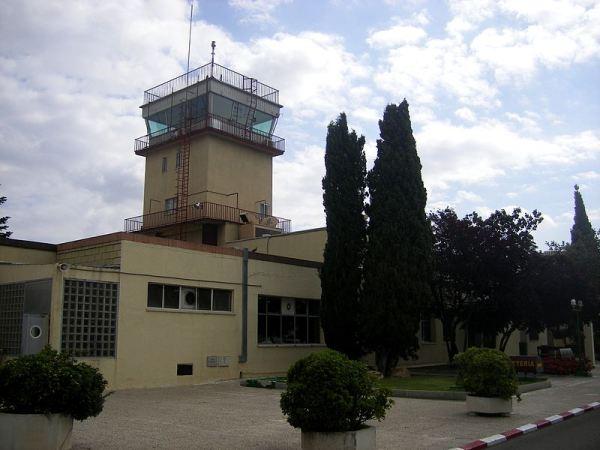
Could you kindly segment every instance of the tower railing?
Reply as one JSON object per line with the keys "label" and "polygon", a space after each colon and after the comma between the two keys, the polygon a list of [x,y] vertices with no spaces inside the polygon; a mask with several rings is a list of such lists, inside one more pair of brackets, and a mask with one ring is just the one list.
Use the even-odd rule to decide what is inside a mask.
{"label": "tower railing", "polygon": [[125,219],[125,232],[141,232],[150,230],[184,223],[181,218],[185,216],[185,222],[191,222],[206,219],[239,224],[248,223],[253,223],[256,227],[275,230],[280,233],[289,233],[291,230],[291,220],[246,210],[221,204],[210,202],[200,202],[186,206],[187,210],[184,215],[178,208],[138,216]]}
{"label": "tower railing", "polygon": [[[191,120],[190,131],[191,133],[205,129],[210,129],[230,135],[247,142],[257,145],[267,147],[282,153],[285,151],[285,139],[253,129],[248,129],[243,125],[225,118],[211,114],[207,114]],[[171,127],[166,129],[137,138],[134,143],[134,151],[137,153],[142,152],[152,146],[162,144],[184,136],[182,128]]]}
{"label": "tower railing", "polygon": [[[215,63],[209,63],[149,89],[144,92],[144,104],[146,104],[167,96],[174,92],[195,84],[205,79],[210,77],[237,88],[243,90],[251,78]],[[263,83],[256,81],[256,87],[255,95],[264,99],[279,104],[279,91]]]}

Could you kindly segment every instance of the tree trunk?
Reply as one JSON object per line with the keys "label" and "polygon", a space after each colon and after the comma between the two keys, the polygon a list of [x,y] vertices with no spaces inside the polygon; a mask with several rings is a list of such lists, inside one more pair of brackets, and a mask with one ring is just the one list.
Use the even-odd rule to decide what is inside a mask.
{"label": "tree trunk", "polygon": [[381,349],[376,351],[375,355],[376,357],[376,364],[378,369],[382,374],[386,378],[391,376],[392,371],[396,366],[400,358],[391,351],[387,349]]}
{"label": "tree trunk", "polygon": [[510,338],[515,329],[514,327],[509,327],[508,329],[504,331],[501,337],[499,348],[500,351],[505,352],[506,345],[507,345]]}
{"label": "tree trunk", "polygon": [[444,339],[446,346],[448,357],[448,362],[452,363],[453,359],[459,351],[456,341],[456,325],[453,320],[450,324],[443,322]]}

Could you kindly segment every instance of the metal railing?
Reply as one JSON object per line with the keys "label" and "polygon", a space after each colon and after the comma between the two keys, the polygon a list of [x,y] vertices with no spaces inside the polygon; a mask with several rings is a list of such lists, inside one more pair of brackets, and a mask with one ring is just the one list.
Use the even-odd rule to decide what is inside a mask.
{"label": "metal railing", "polygon": [[[291,220],[258,213],[226,205],[209,202],[199,202],[183,208],[176,208],[169,210],[133,217],[125,219],[125,232],[137,232],[205,219],[242,224],[243,223],[251,223],[260,228],[277,230],[281,233],[289,233],[291,230]],[[187,213],[182,210],[187,207]]]}
{"label": "metal railing", "polygon": [[[238,138],[244,141],[274,149],[283,152],[285,151],[285,139],[280,137],[252,129],[248,129],[240,124],[216,115],[207,114],[199,118],[194,119],[191,123],[191,132],[209,128]],[[134,146],[134,150],[136,153],[144,150],[152,146],[160,144],[176,139],[182,135],[183,130],[180,128],[172,128],[152,133],[135,139]]]}
{"label": "metal railing", "polygon": [[252,88],[253,93],[259,97],[278,104],[279,102],[279,91],[265,84],[255,81],[252,85],[251,78],[215,63],[209,63],[205,65],[149,89],[144,92],[144,105],[169,95],[174,92],[185,88],[207,78],[212,77],[222,82],[243,90],[248,90]]}

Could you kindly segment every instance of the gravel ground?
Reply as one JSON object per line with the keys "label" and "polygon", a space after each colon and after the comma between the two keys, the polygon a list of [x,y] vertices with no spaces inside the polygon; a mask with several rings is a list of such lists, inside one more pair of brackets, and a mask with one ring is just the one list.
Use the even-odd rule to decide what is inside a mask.
{"label": "gravel ground", "polygon": [[[241,387],[238,381],[232,381],[198,386],[117,391],[107,399],[104,410],[97,418],[75,423],[73,438],[74,449],[199,449],[300,449],[300,431],[288,425],[279,408],[280,391]],[[377,443],[379,449],[447,449],[518,426],[594,401],[600,401],[600,370],[596,369],[594,378],[567,378],[551,377],[554,387],[522,395],[523,401],[515,404],[513,413],[508,417],[482,417],[466,414],[464,402],[398,398],[385,420],[377,425]]]}

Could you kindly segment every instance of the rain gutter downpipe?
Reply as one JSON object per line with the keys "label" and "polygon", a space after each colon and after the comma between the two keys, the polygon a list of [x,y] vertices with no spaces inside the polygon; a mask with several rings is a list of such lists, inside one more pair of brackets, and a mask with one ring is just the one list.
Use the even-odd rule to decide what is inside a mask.
{"label": "rain gutter downpipe", "polygon": [[242,340],[241,353],[239,357],[239,363],[246,363],[247,361],[248,344],[247,340],[248,322],[248,252],[248,248],[243,248],[242,267]]}

